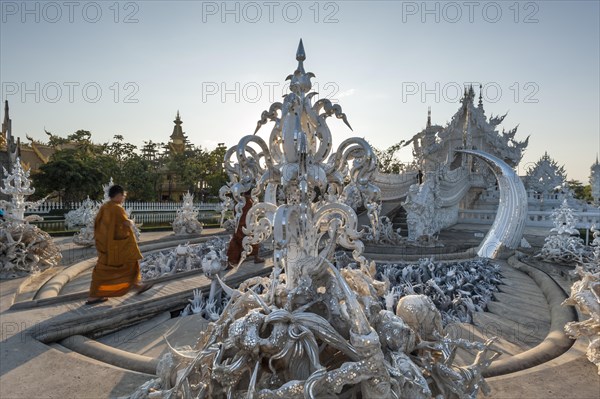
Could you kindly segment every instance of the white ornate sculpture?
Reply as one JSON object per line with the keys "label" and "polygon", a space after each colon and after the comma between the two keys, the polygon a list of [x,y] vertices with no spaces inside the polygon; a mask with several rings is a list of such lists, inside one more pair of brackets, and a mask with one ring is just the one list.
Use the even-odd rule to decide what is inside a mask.
{"label": "white ornate sculpture", "polygon": [[224,263],[226,259],[225,250],[229,238],[214,238],[206,242],[192,245],[187,244],[183,245],[179,245],[174,249],[164,251],[154,252],[147,255],[140,261],[140,267],[142,280],[154,279],[163,276],[175,274],[179,272],[189,271],[204,268],[202,263],[209,253],[217,254]]}
{"label": "white ornate sculpture", "polygon": [[103,185],[103,190],[104,194],[103,199],[103,203],[110,201],[109,191],[112,186],[115,185],[112,176],[109,181],[106,185]]}
{"label": "white ornate sculpture", "polygon": [[[401,228],[394,229],[393,222],[386,216],[378,217],[379,223],[377,231],[370,226],[363,226],[363,230],[362,241],[374,244],[394,245],[403,244],[405,243],[406,239],[401,236]],[[376,231],[378,232],[379,236],[376,236]]]}
{"label": "white ornate sculpture", "polygon": [[591,167],[591,171],[589,179],[592,191],[592,197],[596,206],[600,206],[600,163],[597,155],[596,161]]}
{"label": "white ornate sculpture", "polygon": [[527,189],[531,189],[538,193],[544,194],[553,192],[555,188],[563,185],[566,181],[566,173],[563,166],[561,166],[545,152],[545,153],[532,167],[527,170],[527,175],[525,179]]}
{"label": "white ornate sculpture", "polygon": [[[485,392],[490,391],[481,375],[497,355],[488,348],[491,342],[480,344],[446,338],[441,324],[431,322],[442,318],[429,298],[422,296],[406,296],[395,312],[382,309],[379,300],[386,292],[386,284],[374,279],[375,265],[363,258],[355,211],[343,201],[342,192],[357,193],[369,200],[376,198],[376,190],[367,179],[376,160],[368,144],[362,139],[352,138],[343,142],[337,152],[327,159],[331,149],[331,136],[325,120],[330,115],[346,120],[340,107],[322,99],[312,105],[311,79],[314,75],[304,71],[305,52],[301,41],[297,53],[298,68],[290,78],[290,93],[263,114],[259,127],[269,119],[275,122],[268,145],[259,136],[245,136],[234,149],[238,172],[226,156],[226,169],[237,177],[230,187],[237,206],[244,206],[242,193],[252,188],[253,205],[248,213],[245,244],[247,248],[272,236],[274,241],[274,269],[270,278],[251,279],[235,290],[220,284],[232,296],[220,317],[203,332],[193,352],[170,352],[160,362],[157,379],[144,384],[130,397],[135,398],[160,397],[203,398],[248,397],[259,399],[282,398],[295,399],[332,397],[337,395],[387,398],[474,397],[480,388]],[[352,250],[359,269],[339,269],[330,262],[337,244]],[[463,367],[454,365],[454,353],[459,346],[479,351],[473,364]],[[278,201],[277,186],[282,186],[284,197]],[[258,195],[264,190],[264,202],[258,202]],[[316,200],[317,191],[328,194]],[[347,175],[350,187],[342,188]],[[252,149],[251,144],[258,145],[259,150]]]}
{"label": "white ornate sculpture", "polygon": [[600,231],[593,228],[594,234],[594,239],[592,243],[593,251],[593,255],[590,261],[576,267],[575,274],[579,276],[580,280],[574,283],[571,288],[571,296],[563,302],[564,306],[568,305],[575,306],[581,314],[590,317],[584,321],[570,322],[565,325],[565,330],[572,338],[587,337],[589,341],[587,352],[588,359],[598,367],[598,374],[600,374]]}
{"label": "white ornate sculpture", "polygon": [[30,171],[23,168],[19,158],[17,158],[10,174],[4,167],[3,170],[5,178],[3,180],[3,188],[0,189],[0,192],[11,197],[11,201],[0,200],[0,206],[7,211],[5,218],[18,222],[29,221],[39,219],[39,216],[33,216],[26,218],[24,215],[26,211],[36,209],[44,202],[46,198],[34,202],[26,201],[26,198],[34,193],[35,189],[31,186]]}
{"label": "white ornate sculpture", "polygon": [[428,242],[432,240],[434,235],[439,231],[436,225],[435,215],[436,201],[432,180],[428,179],[422,184],[414,184],[410,186],[408,195],[406,199],[402,204],[407,213],[408,237],[410,241]]}
{"label": "white ornate sculpture", "polygon": [[90,200],[89,195],[87,198],[77,210],[71,211],[65,216],[65,220],[68,226],[79,225],[84,225],[73,237],[73,242],[78,245],[85,246],[95,246],[95,235],[94,231],[95,219],[99,209],[100,205],[95,201]]}
{"label": "white ornate sculpture", "polygon": [[[233,232],[235,228],[235,222],[233,218],[227,218],[227,212],[233,212],[235,203],[231,195],[231,191],[229,185],[225,184],[219,191],[219,196],[222,201],[221,204],[221,208],[220,227],[224,228],[227,231]],[[232,177],[231,173],[229,177]]]}
{"label": "white ornate sculpture", "polygon": [[95,201],[91,200],[88,195],[87,197],[81,204],[77,209],[69,211],[65,215],[65,223],[67,228],[70,229],[80,226],[86,226],[87,222],[93,213],[94,218],[99,208],[99,204]]}
{"label": "white ornate sculpture", "polygon": [[39,206],[45,199],[35,202],[26,201],[26,197],[34,193],[35,189],[31,185],[29,177],[29,171],[24,170],[18,157],[10,173],[4,170],[3,186],[0,190],[3,193],[12,197],[10,201],[0,200],[0,207],[6,210],[5,219],[0,222],[0,278],[13,278],[40,271],[46,268],[58,265],[63,256],[49,234],[28,222],[43,219],[37,215],[24,216],[25,210],[32,210]]}
{"label": "white ornate sculpture", "polygon": [[517,249],[521,242],[528,210],[527,203],[527,194],[521,180],[512,167],[497,157],[478,150],[458,150],[460,152],[474,156],[484,161],[491,169],[497,180],[500,192],[500,200],[497,213],[493,223],[483,240],[478,247],[478,257],[497,258],[504,249]]}
{"label": "white ornate sculpture", "polygon": [[391,289],[385,296],[386,309],[393,310],[398,299],[406,295],[423,294],[430,298],[441,313],[444,326],[451,321],[466,322],[471,322],[473,313],[477,311],[483,311],[493,298],[493,293],[499,290],[497,286],[502,283],[499,266],[488,259],[477,259],[452,262],[436,262],[432,259],[423,258],[416,263],[399,265],[395,264],[377,264],[377,277],[389,283]]}
{"label": "white ornate sculpture", "polygon": [[585,249],[583,240],[579,236],[579,232],[576,228],[577,219],[575,217],[565,197],[560,207],[555,210],[552,214],[554,226],[550,231],[550,235],[546,237],[544,245],[537,256],[547,261],[554,262],[565,262],[565,263],[577,261],[581,263],[585,254]]}
{"label": "white ornate sculpture", "polygon": [[177,210],[177,213],[175,219],[172,223],[173,230],[176,235],[196,235],[202,233],[203,225],[198,219],[198,215],[199,211],[194,206],[193,202],[194,196],[188,192],[183,196],[183,204],[181,208]]}

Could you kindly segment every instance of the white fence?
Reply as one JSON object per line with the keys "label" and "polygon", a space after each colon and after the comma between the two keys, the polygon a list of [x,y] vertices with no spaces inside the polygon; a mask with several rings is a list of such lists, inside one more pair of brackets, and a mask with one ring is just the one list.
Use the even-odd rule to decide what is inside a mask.
{"label": "white fence", "polygon": [[[158,212],[174,212],[182,206],[182,202],[131,202],[125,202],[124,207],[135,213]],[[43,203],[38,209],[26,213],[39,214],[47,214],[54,210],[63,210],[67,211],[79,208],[82,204],[82,202],[63,202],[49,201]],[[220,211],[221,207],[219,203],[207,203],[199,202],[194,204],[195,207],[201,211]]]}
{"label": "white fence", "polygon": [[[458,219],[459,223],[490,224],[494,221],[497,211],[495,210],[459,210],[459,215]],[[549,228],[553,227],[552,211],[529,211],[527,217],[526,226],[535,227],[544,227]],[[600,226],[600,210],[587,212],[572,212],[578,221],[577,226],[579,228],[589,228],[593,225]]]}
{"label": "white fence", "polygon": [[[139,212],[132,215],[137,223],[141,223],[153,225],[160,224],[170,223],[174,221],[177,212]],[[220,214],[214,212],[207,211],[199,213],[199,219],[205,221],[209,221],[218,222],[220,219]]]}

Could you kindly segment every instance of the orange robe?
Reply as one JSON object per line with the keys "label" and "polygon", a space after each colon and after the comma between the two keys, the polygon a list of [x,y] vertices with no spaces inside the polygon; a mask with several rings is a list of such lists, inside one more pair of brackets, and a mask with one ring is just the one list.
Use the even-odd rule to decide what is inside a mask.
{"label": "orange robe", "polygon": [[[110,200],[101,207],[96,217],[94,227],[96,248],[98,253],[98,261],[93,271],[89,297],[110,297],[121,296],[128,292],[133,286],[139,284],[141,280],[139,262],[142,256],[136,243],[134,233],[131,227],[124,224],[128,218],[122,206]],[[116,240],[121,240],[126,238],[133,240],[127,257],[134,260],[115,266],[108,264],[109,254],[109,248],[114,248],[111,244]]]}
{"label": "orange robe", "polygon": [[[253,204],[252,200],[250,196],[246,196],[246,201],[244,206],[242,210],[242,214],[237,228],[230,241],[227,252],[228,262],[237,265],[241,259],[241,255],[244,250],[242,243],[245,236],[242,229],[246,226],[246,217]],[[251,254],[248,256],[256,256],[259,251],[259,245],[252,245],[253,249]]]}

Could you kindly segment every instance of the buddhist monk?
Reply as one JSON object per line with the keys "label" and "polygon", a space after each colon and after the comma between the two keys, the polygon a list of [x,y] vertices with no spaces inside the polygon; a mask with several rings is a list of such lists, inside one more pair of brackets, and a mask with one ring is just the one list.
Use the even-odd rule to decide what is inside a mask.
{"label": "buddhist monk", "polygon": [[[245,198],[245,204],[242,210],[242,213],[236,230],[230,241],[227,253],[228,261],[230,267],[236,267],[240,261],[243,250],[244,251],[242,243],[245,236],[242,229],[246,227],[246,217],[253,204],[251,197],[251,190],[249,190],[243,194]],[[253,249],[250,256],[254,256],[254,263],[263,263],[265,260],[259,257],[259,245],[252,245]]]}
{"label": "buddhist monk", "polygon": [[110,200],[101,207],[95,219],[95,242],[99,260],[93,270],[89,296],[86,304],[94,304],[106,301],[110,297],[122,296],[133,288],[139,294],[151,288],[152,284],[141,284],[139,261],[142,257],[133,230],[133,221],[129,219],[122,205],[126,195],[122,186],[114,185],[109,188]]}

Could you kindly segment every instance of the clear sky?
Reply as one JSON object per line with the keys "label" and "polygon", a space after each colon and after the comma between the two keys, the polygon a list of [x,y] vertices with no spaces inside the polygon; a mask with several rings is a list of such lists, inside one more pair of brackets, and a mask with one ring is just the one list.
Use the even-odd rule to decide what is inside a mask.
{"label": "clear sky", "polygon": [[[232,2],[190,1],[74,2],[1,1],[0,64],[1,98],[9,100],[14,133],[24,140],[26,134],[45,141],[44,129],[63,136],[80,129],[90,130],[96,142],[108,141],[117,133],[138,146],[146,140],[167,141],[172,131],[175,114],[180,110],[184,130],[192,142],[212,149],[219,141],[233,146],[242,136],[253,132],[262,111],[279,99],[286,87],[284,78],[296,69],[295,53],[299,38],[303,38],[307,56],[305,67],[316,74],[315,81],[321,95],[339,100],[355,132],[348,130],[340,120],[330,120],[336,145],[351,134],[364,137],[377,147],[385,147],[409,138],[425,126],[427,107],[431,105],[433,123],[445,125],[458,108],[458,89],[468,82],[483,83],[486,115],[509,112],[502,127],[508,129],[518,124],[517,140],[532,135],[520,169],[521,174],[546,151],[567,169],[568,177],[588,181],[589,169],[600,149],[600,10],[598,1],[470,1],[444,2],[378,1],[292,2],[278,1]],[[410,161],[410,151],[404,151],[403,160]],[[267,137],[270,125],[259,133]]]}

